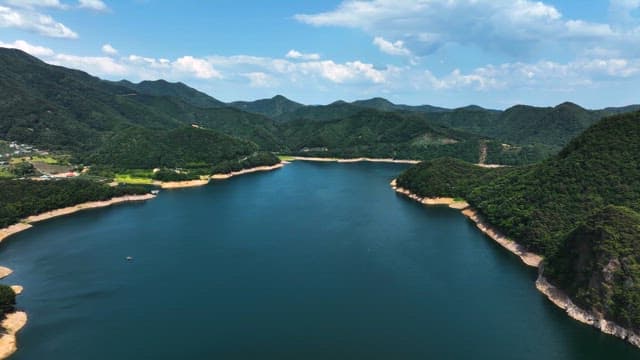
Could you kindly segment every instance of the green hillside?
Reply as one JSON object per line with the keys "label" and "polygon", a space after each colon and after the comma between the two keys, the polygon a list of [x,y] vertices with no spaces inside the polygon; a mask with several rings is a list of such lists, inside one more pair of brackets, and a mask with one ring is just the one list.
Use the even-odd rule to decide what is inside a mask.
{"label": "green hillside", "polygon": [[176,83],[168,82],[164,80],[149,81],[145,81],[135,84],[123,79],[115,84],[126,87],[140,94],[155,96],[176,98],[188,104],[196,107],[205,108],[226,107],[225,103],[214,98],[206,94],[196,90],[180,82]]}
{"label": "green hillside", "polygon": [[582,223],[569,235],[556,255],[549,260],[544,272],[546,277],[567,291],[577,304],[594,312],[606,314],[608,318],[625,327],[640,331],[640,214],[624,207],[608,206],[595,214]]}
{"label": "green hillside", "polygon": [[85,163],[128,169],[150,169],[159,167],[178,168],[210,168],[214,165],[226,160],[232,160],[248,156],[257,151],[258,147],[253,143],[228,136],[215,131],[188,127],[170,130],[149,131],[148,129],[137,127],[123,129],[123,130],[106,139],[105,144],[84,159]]}
{"label": "green hillside", "polygon": [[478,161],[480,137],[470,134],[432,125],[422,117],[408,113],[386,112],[362,109],[354,114],[341,119],[329,121],[294,121],[281,125],[283,137],[293,153],[321,156],[352,157],[368,156],[373,157],[387,157],[409,159],[427,159],[445,156],[457,157],[472,162]]}
{"label": "green hillside", "polygon": [[284,114],[290,113],[303,107],[304,105],[290,100],[281,95],[277,95],[269,99],[262,99],[250,102],[248,101],[238,101],[227,104],[230,106],[246,112],[262,115],[274,119]]}
{"label": "green hillside", "polygon": [[[569,240],[575,237],[576,231],[588,231],[599,226],[611,230],[601,241],[607,241],[607,247],[614,243],[618,251],[631,251],[634,255],[629,259],[637,259],[640,253],[628,244],[630,238],[637,243],[638,238],[633,235],[634,228],[625,223],[625,217],[620,217],[621,223],[600,225],[594,214],[605,211],[596,217],[612,218],[607,213],[620,213],[607,207],[612,205],[625,207],[636,212],[640,211],[640,111],[603,119],[572,141],[557,155],[539,164],[518,168],[508,168],[495,171],[477,169],[472,165],[453,160],[441,160],[423,163],[408,170],[398,178],[399,185],[423,196],[448,196],[464,198],[492,224],[503,230],[506,234],[531,250],[545,255],[552,280],[581,298],[590,306],[599,306],[589,294],[580,295],[586,285],[575,279],[581,279],[566,262],[570,251],[577,251]],[[612,284],[613,293],[619,291],[635,299],[640,298],[640,288],[618,288],[626,282],[633,282],[640,270],[633,262]],[[611,309],[628,309],[627,298],[609,297]],[[584,267],[581,263],[579,271],[593,271],[579,276],[595,276],[597,269]],[[634,327],[640,326],[637,317],[629,315]],[[587,248],[579,251],[602,251],[596,248]],[[620,313],[608,312],[616,320]],[[567,282],[572,282],[575,288],[568,289]],[[584,224],[585,228],[575,230],[579,224]],[[602,266],[602,262],[598,259],[597,266]],[[598,245],[593,241],[589,246]]]}
{"label": "green hillside", "polygon": [[[0,110],[3,114],[0,124],[0,138],[38,146],[45,149],[70,153],[78,160],[90,164],[107,164],[124,168],[144,166],[164,166],[187,167],[209,161],[208,166],[214,166],[213,162],[236,160],[238,156],[245,156],[258,150],[257,144],[268,150],[279,150],[281,146],[274,123],[270,119],[229,108],[197,107],[194,103],[209,101],[210,105],[216,104],[216,100],[183,85],[161,81],[133,84],[124,82],[116,83],[101,80],[79,71],[49,65],[18,50],[0,48]],[[193,125],[217,131],[185,129]],[[232,138],[221,133],[245,139]]]}

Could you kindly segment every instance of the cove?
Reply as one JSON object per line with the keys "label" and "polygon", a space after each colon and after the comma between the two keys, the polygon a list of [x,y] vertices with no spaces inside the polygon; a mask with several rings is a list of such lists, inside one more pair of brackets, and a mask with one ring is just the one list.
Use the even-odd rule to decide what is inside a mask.
{"label": "cove", "polygon": [[196,188],[162,192],[154,201],[88,211],[48,221],[6,240],[0,248],[0,263],[15,270],[5,281],[25,286],[18,305],[29,313],[29,323],[18,335],[19,349],[12,359],[325,359],[329,358],[350,359],[466,359],[470,358],[505,359],[636,359],[640,353],[628,344],[571,320],[533,287],[537,272],[484,236],[459,211],[442,207],[426,207],[396,194],[388,185],[407,165],[387,164],[294,163],[276,171],[242,176]]}

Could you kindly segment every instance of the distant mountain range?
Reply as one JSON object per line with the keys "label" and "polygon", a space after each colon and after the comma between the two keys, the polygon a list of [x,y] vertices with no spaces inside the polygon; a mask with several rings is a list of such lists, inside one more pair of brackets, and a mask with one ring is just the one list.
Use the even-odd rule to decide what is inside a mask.
{"label": "distant mountain range", "polygon": [[[19,50],[0,48],[0,138],[36,145],[46,149],[71,152],[79,162],[95,158],[94,153],[101,153],[115,141],[124,138],[121,132],[150,133],[144,138],[153,138],[153,133],[173,134],[172,130],[192,126],[201,132],[210,131],[226,134],[242,148],[245,140],[255,144],[255,149],[293,154],[348,157],[353,156],[408,157],[418,159],[430,159],[445,155],[473,162],[479,161],[481,152],[486,151],[486,161],[509,164],[521,164],[535,162],[557,152],[572,139],[603,116],[640,109],[638,105],[590,111],[569,102],[553,107],[536,107],[520,105],[501,111],[472,106],[450,109],[427,105],[415,106],[395,104],[383,98],[376,98],[351,102],[337,101],[327,105],[303,105],[279,95],[269,99],[225,103],[182,83],[173,83],[162,80],[134,83],[124,80],[116,82],[102,80],[80,71],[49,65]],[[163,135],[155,138],[173,144],[165,151],[172,151],[176,144]]]}

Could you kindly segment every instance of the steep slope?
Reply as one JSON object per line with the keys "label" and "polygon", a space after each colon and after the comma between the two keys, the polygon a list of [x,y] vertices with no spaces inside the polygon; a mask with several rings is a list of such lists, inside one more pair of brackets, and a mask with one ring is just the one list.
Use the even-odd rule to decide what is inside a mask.
{"label": "steep slope", "polygon": [[581,224],[569,235],[556,255],[549,260],[544,272],[547,279],[566,291],[577,305],[593,313],[600,314],[622,326],[640,333],[640,259],[640,214],[624,207],[607,206]]}
{"label": "steep slope", "polygon": [[[509,235],[533,250],[548,255],[554,253],[565,236],[572,231],[575,225],[600,209],[610,204],[626,206],[637,211],[640,209],[640,112],[603,119],[574,140],[557,155],[537,165],[502,170],[500,175],[488,182],[478,181],[449,195],[464,198],[484,214],[489,222],[501,228]],[[457,183],[458,179],[436,169],[448,167],[446,162],[421,164],[405,172],[398,180],[400,185],[422,195],[433,195],[430,184],[442,182]]]}
{"label": "steep slope", "polygon": [[640,111],[603,119],[574,140],[557,155],[540,164],[520,168],[502,169],[494,173],[474,169],[472,165],[463,165],[453,160],[442,160],[423,163],[408,170],[398,178],[398,185],[422,196],[447,196],[464,198],[483,215],[486,220],[526,247],[545,256],[545,275],[584,307],[633,329],[640,330],[640,294],[638,262],[640,258],[640,176]]}
{"label": "steep slope", "polygon": [[[217,104],[215,100],[182,84],[174,84],[162,81],[133,84],[125,82],[115,83],[98,79],[83,72],[47,64],[19,50],[0,49],[0,110],[3,114],[0,124],[0,139],[13,140],[51,150],[60,150],[71,153],[77,159],[86,162],[105,158],[105,154],[110,154],[109,164],[130,167],[134,164],[153,163],[154,151],[151,146],[144,149],[133,149],[137,154],[128,154],[117,149],[126,149],[127,145],[121,139],[136,134],[150,141],[157,142],[157,148],[162,150],[163,156],[184,161],[181,165],[173,161],[174,166],[184,166],[188,163],[200,163],[203,159],[194,151],[185,152],[179,147],[192,145],[187,143],[176,143],[165,134],[176,134],[171,130],[178,130],[187,126],[195,125],[251,140],[269,150],[277,150],[281,148],[274,122],[261,116],[226,107],[199,107],[192,104],[209,105]],[[226,137],[216,132],[216,139],[226,139],[220,143],[230,147],[230,154],[246,154],[246,142]],[[197,144],[213,146],[212,133],[196,132],[192,140]],[[235,160],[235,155],[229,159],[216,155],[207,157],[208,161]],[[217,146],[217,154],[226,154]],[[130,161],[132,157],[140,157],[136,162]],[[208,149],[200,148],[201,153],[207,153]],[[256,151],[254,143],[250,151]],[[101,155],[90,156],[96,152]]]}
{"label": "steep slope", "polygon": [[0,111],[4,114],[0,123],[0,138],[44,146],[48,148],[76,151],[97,147],[103,133],[126,123],[150,127],[169,127],[179,125],[176,121],[165,115],[145,108],[128,97],[129,89],[105,82],[79,71],[49,65],[19,50],[0,49]]}

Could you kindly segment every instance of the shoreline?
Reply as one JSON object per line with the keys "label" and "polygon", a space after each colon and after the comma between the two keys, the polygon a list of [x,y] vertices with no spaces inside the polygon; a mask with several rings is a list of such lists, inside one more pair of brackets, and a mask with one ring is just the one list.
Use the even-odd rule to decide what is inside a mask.
{"label": "shoreline", "polygon": [[366,162],[389,163],[412,164],[417,164],[421,162],[420,160],[409,160],[386,158],[370,158],[366,157],[350,158],[347,159],[343,158],[335,158],[313,157],[292,156],[291,158],[296,161],[326,162],[349,163]]}
{"label": "shoreline", "polygon": [[232,172],[223,174],[214,174],[210,176],[210,179],[217,180],[224,180],[232,177],[251,173],[258,172],[271,171],[281,168],[290,163],[286,161],[282,161],[279,163],[274,165],[266,166],[268,165],[250,168]]}
{"label": "shoreline", "polygon": [[640,334],[636,333],[617,324],[615,322],[604,319],[603,317],[583,309],[576,305],[567,294],[560,289],[549,283],[543,275],[543,267],[541,267],[535,284],[538,291],[545,295],[547,299],[561,309],[565,311],[568,316],[586,325],[594,327],[602,332],[606,334],[611,335],[628,342],[636,347],[640,348]]}
{"label": "shoreline", "polygon": [[[32,228],[32,224],[61,216],[69,215],[81,211],[91,209],[106,207],[121,203],[143,201],[155,198],[156,196],[152,194],[145,194],[143,195],[128,195],[119,197],[115,197],[104,201],[95,201],[87,202],[64,208],[58,209],[27,217],[22,222],[0,229],[0,243],[9,237],[15,234]],[[17,345],[16,334],[26,325],[28,317],[25,311],[17,311],[12,313],[6,314],[5,318],[0,324],[0,328],[4,330],[4,333],[0,334],[0,359],[5,359],[17,351]],[[12,270],[5,267],[0,267],[0,279],[10,275]],[[23,287],[19,285],[10,286],[16,295],[22,294]]]}
{"label": "shoreline", "polygon": [[162,189],[168,190],[169,189],[175,189],[195,187],[203,186],[209,184],[211,180],[224,180],[232,177],[256,172],[269,171],[281,168],[290,162],[282,161],[280,163],[269,166],[258,166],[224,174],[215,174],[208,176],[204,176],[197,180],[175,181],[166,182],[156,181],[155,180],[154,185],[158,186]]}
{"label": "shoreline", "polygon": [[0,335],[0,359],[5,359],[14,354],[18,350],[17,343],[16,334],[26,325],[28,317],[25,311],[17,311],[12,313],[6,314],[0,325],[5,331],[5,333]]}
{"label": "shoreline", "polygon": [[203,186],[209,184],[209,179],[201,179],[197,180],[178,181],[164,182],[158,182],[153,184],[160,186],[161,189],[172,189],[183,188]]}
{"label": "shoreline", "polygon": [[452,198],[424,198],[417,195],[408,190],[397,186],[395,178],[390,184],[395,191],[425,205],[447,205],[451,208],[460,210],[463,215],[473,222],[480,231],[513,254],[519,257],[522,262],[531,267],[539,267],[544,257],[537,254],[527,251],[523,246],[508,238],[481,218],[477,211],[471,207],[466,201],[456,201]]}
{"label": "shoreline", "polygon": [[[525,265],[538,268],[538,277],[535,283],[536,289],[541,293],[552,303],[566,312],[569,317],[586,325],[594,327],[604,333],[625,340],[636,347],[640,348],[640,335],[613,322],[605,319],[599,314],[592,313],[577,306],[564,291],[549,283],[543,275],[544,267],[542,262],[544,259],[541,255],[529,252],[521,245],[505,236],[499,231],[486,222],[477,212],[465,202],[456,202],[451,198],[423,198],[406,189],[397,186],[396,178],[390,184],[393,190],[425,205],[447,205],[452,208],[461,210],[462,214],[475,223],[479,230],[510,252],[518,256]],[[466,204],[464,208],[456,207],[456,203],[461,205]]]}

